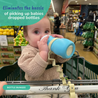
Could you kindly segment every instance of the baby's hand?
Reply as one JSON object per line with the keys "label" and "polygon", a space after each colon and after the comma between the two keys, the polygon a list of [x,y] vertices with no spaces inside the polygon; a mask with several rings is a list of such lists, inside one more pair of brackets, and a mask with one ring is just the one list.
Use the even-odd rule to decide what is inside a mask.
{"label": "baby's hand", "polygon": [[58,38],[65,38],[61,35],[57,34],[51,34],[51,36]]}
{"label": "baby's hand", "polygon": [[47,43],[49,36],[44,37],[42,40],[41,40],[37,42],[40,53],[42,51],[44,51],[48,52],[48,50],[49,52]]}
{"label": "baby's hand", "polygon": [[48,47],[47,43],[49,36],[44,37],[42,40],[41,40],[36,43],[38,44],[39,52],[40,56],[46,61],[47,61],[48,55],[49,50]]}

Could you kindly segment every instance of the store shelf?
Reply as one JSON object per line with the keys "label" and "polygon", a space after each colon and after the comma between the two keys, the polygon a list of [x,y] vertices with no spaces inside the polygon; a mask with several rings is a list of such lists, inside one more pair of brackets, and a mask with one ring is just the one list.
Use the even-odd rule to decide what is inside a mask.
{"label": "store shelf", "polygon": [[15,58],[5,58],[1,57],[0,59],[3,60],[15,60]]}
{"label": "store shelf", "polygon": [[14,54],[14,56],[20,56],[22,54]]}
{"label": "store shelf", "polygon": [[14,53],[14,51],[0,51],[0,53]]}
{"label": "store shelf", "polygon": [[[78,20],[79,10],[76,9],[78,8],[73,8],[69,6],[67,9],[67,11],[65,11],[66,15],[65,24],[67,31],[71,32],[75,31],[72,29],[74,28],[74,24],[72,23],[76,23]],[[77,12],[76,13],[76,11],[77,11]]]}
{"label": "store shelf", "polygon": [[13,44],[8,44],[8,46],[13,46]]}
{"label": "store shelf", "polygon": [[[14,47],[14,35],[6,35],[7,36],[7,40],[8,46],[0,46],[0,67],[4,66],[11,65],[15,62],[16,62],[16,58],[17,60],[20,56],[20,54],[15,54],[15,50],[17,53],[17,51],[21,51],[21,47]],[[9,27],[6,28],[2,27],[2,29],[9,29],[10,28]],[[14,27],[13,27],[11,28],[10,29],[16,30],[15,29]],[[8,50],[13,50],[11,51],[6,51]],[[14,30],[14,34],[15,34],[15,32]],[[9,57],[14,57],[12,58]],[[3,52],[3,50],[4,50],[4,51]],[[6,55],[6,56],[5,57],[5,55]]]}
{"label": "store shelf", "polygon": [[98,43],[94,42],[94,46],[98,51]]}
{"label": "store shelf", "polygon": [[7,37],[13,37],[14,39],[14,35],[7,35]]}
{"label": "store shelf", "polygon": [[21,48],[21,46],[14,46],[14,48]]}
{"label": "store shelf", "polygon": [[13,64],[0,64],[0,67],[12,65]]}
{"label": "store shelf", "polygon": [[0,67],[11,65],[9,64],[0,64]]}

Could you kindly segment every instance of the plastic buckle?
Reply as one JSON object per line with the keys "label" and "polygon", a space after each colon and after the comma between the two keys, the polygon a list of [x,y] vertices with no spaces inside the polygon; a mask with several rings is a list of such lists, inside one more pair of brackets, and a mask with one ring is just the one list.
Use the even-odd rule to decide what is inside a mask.
{"label": "plastic buckle", "polygon": [[70,80],[69,82],[68,80],[68,84],[70,91],[70,98],[76,98],[75,89],[74,84],[71,84]]}

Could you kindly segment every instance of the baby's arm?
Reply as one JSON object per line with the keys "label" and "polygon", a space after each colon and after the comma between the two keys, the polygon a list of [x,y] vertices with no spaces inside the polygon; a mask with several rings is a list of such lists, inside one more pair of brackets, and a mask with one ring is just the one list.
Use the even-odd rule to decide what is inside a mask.
{"label": "baby's arm", "polygon": [[37,78],[41,76],[44,72],[48,64],[47,60],[48,58],[48,48],[47,43],[48,37],[45,38],[38,42],[38,45],[39,51],[36,55],[34,52],[35,51],[32,51],[26,50],[29,51],[29,52],[24,53],[24,49],[22,53],[22,54],[19,59],[18,62],[18,64],[22,70],[26,73],[31,77],[33,78]]}
{"label": "baby's arm", "polygon": [[18,60],[18,64],[21,69],[27,74],[31,77],[33,78],[37,78],[41,76],[44,72],[48,64],[47,62],[43,60],[39,54],[40,53],[34,54],[33,52],[30,52],[22,54]]}

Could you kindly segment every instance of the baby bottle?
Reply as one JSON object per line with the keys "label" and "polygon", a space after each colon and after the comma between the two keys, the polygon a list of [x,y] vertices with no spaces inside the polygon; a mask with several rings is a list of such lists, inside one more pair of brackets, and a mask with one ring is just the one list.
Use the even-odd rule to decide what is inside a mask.
{"label": "baby bottle", "polygon": [[[49,47],[50,50],[57,55],[61,56],[62,58],[66,58],[67,59],[72,57],[75,51],[75,44],[71,41],[65,38],[57,38],[50,36],[49,37],[47,43]],[[45,37],[44,35],[43,39]]]}

